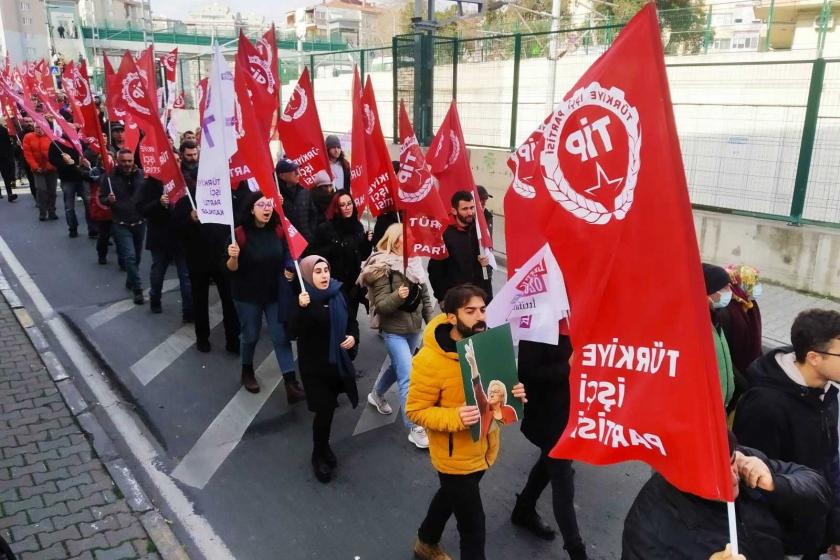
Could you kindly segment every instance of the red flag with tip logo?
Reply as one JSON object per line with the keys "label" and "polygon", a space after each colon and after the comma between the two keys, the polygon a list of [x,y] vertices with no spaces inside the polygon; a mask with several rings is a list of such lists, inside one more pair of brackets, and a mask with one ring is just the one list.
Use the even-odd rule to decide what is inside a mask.
{"label": "red flag with tip logo", "polygon": [[[679,489],[711,500],[734,500],[723,403],[697,241],[672,108],[655,5],[648,2],[621,31],[613,45],[586,72],[549,117],[530,157],[540,160],[540,178],[531,185],[547,194],[554,207],[542,227],[564,276],[571,309],[569,324],[574,351],[569,379],[571,399],[569,421],[551,456],[602,464],[631,460],[645,461]],[[663,290],[662,271],[667,269],[667,288]],[[528,188],[515,194],[528,198]]]}
{"label": "red flag with tip logo", "polygon": [[382,131],[375,97],[371,80],[368,76],[363,93],[362,102],[362,111],[364,127],[366,171],[368,186],[366,195],[368,208],[374,216],[395,210],[394,197],[394,192],[397,182],[390,156]]}
{"label": "red flag with tip logo", "polygon": [[451,206],[451,198],[454,193],[462,190],[472,193],[476,208],[476,222],[479,229],[481,245],[487,248],[492,248],[492,239],[487,225],[470,166],[462,129],[454,98],[445,117],[427,152],[427,160],[431,166],[431,172],[438,179],[441,199]]}
{"label": "red flag with tip logo", "polygon": [[92,145],[99,153],[106,171],[110,172],[111,167],[107,151],[107,144],[104,137],[96,106],[92,98],[87,70],[86,62],[83,61],[77,65],[69,64],[69,71],[65,67],[65,83],[70,85],[69,91],[71,95],[83,116],[83,125],[80,131],[86,142]]}
{"label": "red flag with tip logo", "polygon": [[258,115],[262,116],[259,122],[264,136],[267,142],[272,134],[271,127],[275,113],[279,106],[278,90],[279,86],[276,69],[276,45],[269,44],[270,38],[264,37],[260,39],[257,46],[253,45],[240,29],[236,59],[236,66],[247,70],[250,77],[249,88],[251,95],[251,101],[255,106]]}
{"label": "red flag with tip logo", "polygon": [[139,128],[130,115],[125,110],[121,103],[119,103],[119,90],[121,77],[128,71],[127,66],[127,58],[131,58],[129,54],[129,57],[123,56],[119,69],[115,72],[107,56],[104,57],[104,65],[106,92],[106,109],[108,116],[108,120],[112,122],[123,122],[124,126],[124,147],[134,152],[139,141]]}
{"label": "red flag with tip logo", "polygon": [[332,173],[326,151],[323,134],[315,102],[308,68],[304,68],[291,96],[277,123],[278,132],[287,157],[299,165],[300,183],[303,187],[309,189],[315,186],[314,176],[322,170],[332,179]]}
{"label": "red flag with tip logo", "polygon": [[125,67],[126,72],[120,75],[116,90],[117,98],[116,105],[124,110],[145,132],[145,136],[140,144],[140,158],[145,174],[158,179],[163,183],[164,192],[169,195],[170,205],[175,205],[186,192],[186,184],[159,117],[155,92],[149,89],[149,84],[143,79],[130,54],[126,51],[121,68]]}
{"label": "red flag with tip logo", "polygon": [[403,211],[404,235],[404,256],[405,260],[412,256],[421,256],[436,259],[446,258],[448,254],[442,236],[445,228],[449,222],[449,213],[441,200],[435,181],[425,160],[409,118],[401,101],[399,114],[400,168],[397,174],[397,208]]}
{"label": "red flag with tip logo", "polygon": [[177,47],[170,52],[160,56],[160,63],[164,70],[164,77],[167,82],[176,82],[176,73],[178,54],[178,49]]}
{"label": "red flag with tip logo", "polygon": [[354,70],[352,90],[352,118],[351,141],[352,147],[350,189],[358,212],[361,215],[367,203],[368,180],[366,151],[365,128],[362,105],[362,86],[357,66]]}
{"label": "red flag with tip logo", "polygon": [[247,72],[239,71],[238,67],[234,77],[234,87],[238,103],[236,128],[237,140],[237,154],[241,156],[243,164],[249,168],[263,195],[274,201],[274,208],[281,220],[291,254],[295,260],[299,259],[309,244],[285,216],[275,180],[273,163],[267,142],[263,135],[254,106],[248,102],[250,76]]}

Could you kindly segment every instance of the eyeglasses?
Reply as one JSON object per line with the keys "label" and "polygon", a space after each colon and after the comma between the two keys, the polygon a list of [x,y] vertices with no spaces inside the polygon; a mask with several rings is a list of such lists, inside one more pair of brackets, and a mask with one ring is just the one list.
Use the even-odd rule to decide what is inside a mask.
{"label": "eyeglasses", "polygon": [[271,201],[264,201],[262,202],[256,202],[254,205],[255,207],[263,209],[268,209],[273,208],[273,202]]}
{"label": "eyeglasses", "polygon": [[835,353],[822,351],[812,350],[815,352],[819,354],[827,355],[831,356],[840,357],[840,353]]}

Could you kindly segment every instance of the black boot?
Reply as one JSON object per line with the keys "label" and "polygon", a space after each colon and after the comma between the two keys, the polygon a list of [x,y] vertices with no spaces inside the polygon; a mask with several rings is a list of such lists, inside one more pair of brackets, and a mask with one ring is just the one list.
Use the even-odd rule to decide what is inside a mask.
{"label": "black boot", "polygon": [[260,386],[256,379],[254,370],[252,365],[242,365],[241,376],[241,382],[243,387],[248,391],[252,393],[258,393],[260,390]]}
{"label": "black boot", "polygon": [[312,462],[313,472],[318,481],[325,484],[331,481],[332,475],[332,469],[327,461],[322,449],[316,448],[313,452],[311,462]]}
{"label": "black boot", "polygon": [[541,517],[533,507],[525,506],[520,495],[517,494],[517,501],[511,515],[511,521],[513,524],[523,528],[540,538],[547,540],[553,540],[555,537],[555,531],[543,521]]}
{"label": "black boot", "polygon": [[588,560],[585,546],[581,541],[577,545],[569,546],[564,546],[571,560]]}
{"label": "black boot", "polygon": [[286,390],[288,404],[294,404],[300,401],[305,400],[306,396],[304,389],[297,380],[284,380],[284,383]]}
{"label": "black boot", "polygon": [[331,469],[337,468],[337,458],[328,443],[322,451],[325,462],[329,465]]}

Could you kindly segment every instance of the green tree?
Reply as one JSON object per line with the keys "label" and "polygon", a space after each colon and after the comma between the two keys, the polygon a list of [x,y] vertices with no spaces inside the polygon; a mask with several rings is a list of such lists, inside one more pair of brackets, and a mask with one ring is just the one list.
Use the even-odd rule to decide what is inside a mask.
{"label": "green tree", "polygon": [[[701,1],[689,0],[655,0],[664,37],[667,41],[664,48],[668,54],[690,54],[699,52],[702,48],[704,39],[706,23],[706,10]],[[615,0],[611,5],[596,3],[597,11],[606,16],[618,22],[626,22],[645,4],[647,0]]]}

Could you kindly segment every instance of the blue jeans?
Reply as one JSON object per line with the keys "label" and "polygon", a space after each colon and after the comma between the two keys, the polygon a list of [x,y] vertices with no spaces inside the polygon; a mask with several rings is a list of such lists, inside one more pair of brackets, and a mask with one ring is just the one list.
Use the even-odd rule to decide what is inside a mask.
{"label": "blue jeans", "polygon": [[183,252],[166,250],[151,250],[152,262],[150,272],[150,282],[149,299],[153,302],[160,302],[165,274],[170,264],[175,264],[177,270],[182,303],[182,313],[186,315],[192,315],[192,292],[186,259]]}
{"label": "blue jeans", "polygon": [[408,392],[412,358],[415,350],[419,344],[422,333],[402,334],[396,334],[384,332],[382,334],[391,364],[377,379],[374,385],[374,391],[380,396],[385,394],[396,381],[400,394],[403,423],[410,428],[414,426],[405,415],[405,405]]}
{"label": "blue jeans", "polygon": [[268,330],[280,370],[287,381],[294,380],[295,376],[295,365],[291,344],[285,332],[284,324],[278,320],[279,304],[275,302],[263,305],[234,300],[235,305],[240,325],[240,348],[241,364],[253,366],[255,348],[258,341],[262,324],[262,315],[265,315]]}
{"label": "blue jeans", "polygon": [[79,224],[75,209],[77,196],[82,199],[88,234],[96,233],[97,229],[94,221],[91,220],[89,212],[89,195],[90,193],[89,184],[83,181],[68,181],[62,180],[61,185],[63,196],[67,226],[70,231],[76,231]]}
{"label": "blue jeans", "polygon": [[141,290],[142,286],[139,271],[139,266],[142,253],[142,247],[145,234],[145,224],[143,223],[131,226],[115,223],[113,223],[111,232],[116,245],[118,256],[126,268],[127,276],[126,286],[133,291]]}

